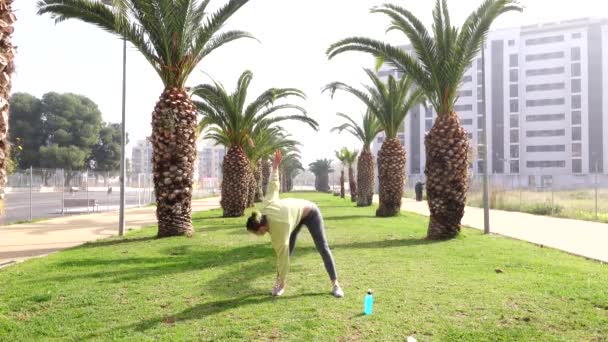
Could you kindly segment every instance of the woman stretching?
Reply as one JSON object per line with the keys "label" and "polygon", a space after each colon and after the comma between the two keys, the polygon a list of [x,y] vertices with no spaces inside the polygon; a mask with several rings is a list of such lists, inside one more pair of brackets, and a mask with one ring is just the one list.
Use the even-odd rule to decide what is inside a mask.
{"label": "woman stretching", "polygon": [[338,282],[336,273],[334,260],[325,236],[323,221],[320,211],[314,203],[306,200],[290,198],[279,199],[279,177],[278,170],[282,156],[279,150],[274,155],[272,175],[268,186],[261,213],[253,212],[246,225],[247,230],[260,236],[269,233],[271,237],[271,243],[277,255],[277,279],[272,291],[272,296],[280,296],[284,293],[286,277],[289,269],[290,257],[293,253],[297,237],[303,224],[307,227],[314,241],[316,248],[321,255],[327,272],[332,283],[332,294],[339,299],[345,295]]}

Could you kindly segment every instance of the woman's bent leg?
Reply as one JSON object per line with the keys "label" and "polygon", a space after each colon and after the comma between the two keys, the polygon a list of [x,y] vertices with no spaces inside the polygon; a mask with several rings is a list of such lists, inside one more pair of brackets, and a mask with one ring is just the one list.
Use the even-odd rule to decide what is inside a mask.
{"label": "woman's bent leg", "polygon": [[316,248],[322,257],[326,270],[330,278],[334,282],[337,278],[334,259],[327,242],[325,234],[322,216],[318,208],[312,210],[305,223],[314,241]]}

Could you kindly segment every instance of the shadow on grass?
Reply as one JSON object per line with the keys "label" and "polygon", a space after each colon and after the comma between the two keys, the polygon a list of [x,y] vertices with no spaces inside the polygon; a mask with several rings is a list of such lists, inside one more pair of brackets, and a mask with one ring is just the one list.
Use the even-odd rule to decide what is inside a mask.
{"label": "shadow on grass", "polygon": [[[252,277],[263,276],[266,272],[270,273],[274,272],[275,264],[274,254],[270,245],[265,243],[257,243],[244,246],[216,249],[203,249],[196,245],[182,245],[160,249],[161,256],[145,257],[139,257],[121,253],[118,257],[104,259],[97,257],[64,261],[57,265],[62,268],[73,268],[73,270],[64,275],[39,279],[35,281],[57,282],[76,281],[83,279],[89,279],[114,283],[137,281],[147,278],[164,277],[194,271],[200,271],[215,267],[228,267],[238,263],[244,263],[259,260],[261,262],[241,267],[235,271],[222,275],[221,282],[210,284],[209,288],[217,288],[227,291],[225,283],[247,283]],[[350,249],[361,249],[394,248],[433,244],[438,242],[424,239],[413,239],[401,239],[355,242],[343,244],[330,244],[331,250]],[[295,255],[300,255],[317,252],[314,246],[296,247]],[[90,269],[95,269],[95,272],[79,273]]]}
{"label": "shadow on grass", "polygon": [[84,249],[112,246],[142,242],[156,240],[156,236],[141,236],[143,237],[129,238],[116,239],[108,240],[104,240],[93,242],[88,242],[75,248],[79,249],[81,248]]}
{"label": "shadow on grass", "polygon": [[103,337],[106,332],[123,330],[143,332],[162,324],[171,325],[175,323],[205,318],[232,309],[272,302],[289,301],[305,297],[330,296],[326,293],[305,293],[277,298],[273,297],[269,294],[258,292],[239,297],[202,303],[186,309],[178,313],[165,315],[152,318],[133,324],[99,332],[88,334],[82,338],[89,339],[99,337]]}
{"label": "shadow on grass", "polygon": [[337,221],[342,220],[361,219],[372,219],[376,217],[372,215],[350,215],[348,216],[329,216],[323,217],[324,221]]}

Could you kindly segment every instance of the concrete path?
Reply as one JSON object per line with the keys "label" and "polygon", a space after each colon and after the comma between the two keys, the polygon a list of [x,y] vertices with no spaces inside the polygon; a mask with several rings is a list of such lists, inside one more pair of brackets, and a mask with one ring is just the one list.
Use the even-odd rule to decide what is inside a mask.
{"label": "concrete path", "polygon": [[[53,252],[103,238],[118,235],[118,212],[106,212],[106,213],[82,215],[57,218],[29,224],[20,224],[0,227],[0,267],[34,257],[43,256]],[[133,229],[156,224],[155,207],[145,207],[126,210],[126,229]],[[209,199],[196,200],[192,201],[193,212],[219,208],[219,198],[207,198]]]}
{"label": "concrete path", "polygon": [[[608,262],[608,224],[593,222],[533,215],[525,213],[496,210],[490,210],[490,229],[492,233],[530,242],[562,250],[577,255],[601,261]],[[483,230],[484,224],[483,208],[467,207],[461,224],[476,229]],[[403,198],[402,210],[416,213],[426,216],[430,216],[427,201],[417,202],[415,200]]]}

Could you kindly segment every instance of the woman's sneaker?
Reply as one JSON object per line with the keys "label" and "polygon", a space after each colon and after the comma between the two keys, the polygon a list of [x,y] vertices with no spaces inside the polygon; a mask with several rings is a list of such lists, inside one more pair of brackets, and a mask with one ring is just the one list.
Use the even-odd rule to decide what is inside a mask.
{"label": "woman's sneaker", "polygon": [[332,293],[334,297],[339,298],[340,298],[344,297],[344,293],[340,286],[338,285],[334,285],[332,289]]}
{"label": "woman's sneaker", "polygon": [[277,296],[282,296],[284,292],[284,288],[279,288],[278,286],[274,286],[272,290],[272,296],[279,297]]}

